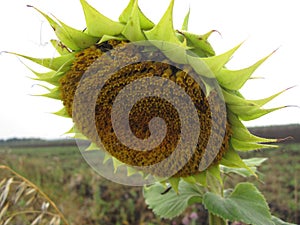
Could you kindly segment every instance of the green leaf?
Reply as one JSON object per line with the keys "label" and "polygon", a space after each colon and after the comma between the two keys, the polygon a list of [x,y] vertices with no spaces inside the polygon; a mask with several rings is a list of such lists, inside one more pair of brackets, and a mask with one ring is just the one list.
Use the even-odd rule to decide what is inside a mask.
{"label": "green leaf", "polygon": [[99,38],[106,34],[107,35],[112,35],[112,36],[120,34],[124,28],[124,25],[118,22],[116,22],[108,18],[103,15],[90,5],[84,0],[80,0],[85,16],[87,28],[86,32],[90,35],[95,37],[99,37]]}
{"label": "green leaf", "polygon": [[205,207],[209,212],[214,214],[226,220],[233,221],[239,221],[243,222],[247,224],[258,225],[276,225],[272,220],[268,205],[264,197],[253,184],[249,183],[239,183],[230,195],[224,198],[216,194],[210,192],[206,193],[203,197],[203,203]]}
{"label": "green leaf", "polygon": [[145,16],[138,6],[137,0],[130,0],[129,4],[127,6],[122,13],[119,18],[119,21],[122,23],[127,24],[129,20],[131,15],[132,15],[132,11],[135,6],[134,7],[135,3],[137,5],[137,9],[139,20],[140,28],[144,30],[148,30],[153,28],[154,27],[154,23],[149,19]]}
{"label": "green leaf", "polygon": [[233,173],[237,174],[244,177],[249,177],[255,175],[254,173],[258,172],[257,171],[257,167],[261,165],[261,164],[267,160],[267,158],[251,158],[249,159],[244,159],[243,161],[246,166],[250,168],[250,170],[245,168],[236,168],[224,166],[221,166],[222,171],[226,174]]}
{"label": "green leaf", "polygon": [[272,221],[273,221],[275,225],[297,225],[297,224],[285,222],[278,218],[274,216],[272,216]]}
{"label": "green leaf", "polygon": [[243,160],[247,166],[251,167],[255,166],[256,167],[260,166],[261,164],[268,160],[268,158],[256,157],[252,157],[254,158],[245,159]]}
{"label": "green leaf", "polygon": [[165,187],[160,183],[156,183],[148,187],[144,187],[143,192],[145,199],[146,203],[150,209],[152,209],[154,213],[162,218],[172,219],[173,218],[180,215],[188,206],[197,202],[200,203],[202,202],[202,195],[203,189],[199,185],[187,183],[181,180],[179,184],[179,195],[172,189],[164,195],[160,194],[165,191]]}
{"label": "green leaf", "polygon": [[271,56],[274,52],[271,53],[271,54],[265,57],[257,62],[251,66],[250,67],[238,70],[231,70],[224,68],[217,74],[217,78],[221,86],[228,89],[233,90],[239,90],[246,82],[258,67]]}

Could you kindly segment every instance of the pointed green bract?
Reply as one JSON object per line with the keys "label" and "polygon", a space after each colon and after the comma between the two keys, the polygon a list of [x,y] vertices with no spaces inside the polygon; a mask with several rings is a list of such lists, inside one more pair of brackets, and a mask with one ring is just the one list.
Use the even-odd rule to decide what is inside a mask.
{"label": "pointed green bract", "polygon": [[168,179],[169,182],[176,193],[178,194],[179,191],[178,188],[180,180],[180,178],[176,177],[172,177]]}
{"label": "pointed green bract", "polygon": [[233,90],[239,90],[246,82],[257,68],[271,56],[274,52],[271,53],[271,54],[265,57],[257,62],[251,66],[247,68],[239,70],[230,70],[225,68],[221,69],[219,73],[216,74],[216,77],[221,86],[228,89]]}
{"label": "pointed green bract", "polygon": [[250,100],[260,106],[264,106],[264,105],[272,100],[286,91],[294,87],[290,87],[290,88],[285,89],[269,97],[263,99],[255,100]]}
{"label": "pointed green bract", "polygon": [[67,25],[61,21],[57,19],[61,25],[62,29],[69,35],[70,39],[77,47],[77,49],[71,49],[74,50],[79,50],[84,49],[91,46],[99,41],[99,38],[88,35],[88,34],[81,31],[75,29]]}
{"label": "pointed green bract", "polygon": [[70,52],[70,50],[64,45],[63,44],[61,41],[52,39],[53,40],[50,40],[51,43],[58,53],[61,55],[69,54]]}
{"label": "pointed green bract", "polygon": [[[148,40],[155,40],[164,41],[181,46],[182,44],[178,39],[175,33],[173,26],[173,14],[174,0],[171,0],[171,2],[167,10],[159,22],[154,28],[149,31],[145,31],[144,33]],[[164,50],[164,47],[159,49]]]}
{"label": "pointed green bract", "polygon": [[234,138],[231,138],[230,141],[231,144],[234,149],[238,151],[251,151],[261,149],[271,148],[275,148],[277,147],[276,145],[264,144],[253,142],[246,142],[238,140]]}
{"label": "pointed green bract", "polygon": [[205,57],[214,56],[215,54],[215,53],[212,47],[208,41],[207,40],[210,35],[214,32],[216,32],[213,30],[203,35],[199,35],[195,34],[185,31],[179,32],[182,33],[187,40],[187,44],[190,48],[191,46],[191,51],[198,55],[200,57]]}
{"label": "pointed green bract", "polygon": [[[66,117],[67,118],[71,118],[66,110],[65,106],[64,108],[63,108],[60,110],[52,114],[54,114],[58,116]],[[72,126],[71,130],[70,130],[67,132],[65,133],[74,133],[74,130]]]}
{"label": "pointed green bract", "polygon": [[190,12],[190,7],[188,11],[188,12],[185,17],[182,25],[182,29],[183,31],[187,31],[188,29],[189,20]]}
{"label": "pointed green bract", "polygon": [[255,175],[255,172],[251,170],[252,169],[245,164],[245,163],[237,153],[231,146],[228,151],[225,154],[221,160],[221,165],[222,165],[233,168],[243,168],[247,170],[252,174]]}
{"label": "pointed green bract", "polygon": [[96,43],[99,38],[92,37],[87,34],[73,28],[72,28],[56,18],[57,22],[55,21],[46,14],[36,8],[33,8],[36,10],[45,17],[54,30],[55,33],[61,42],[70,49],[73,50],[80,50],[88,47]]}
{"label": "pointed green bract", "polygon": [[217,76],[216,74],[220,73],[219,72],[231,58],[236,51],[242,44],[242,43],[240,44],[228,51],[222,54],[210,57],[204,58],[202,58],[203,61],[210,69],[215,75],[215,76]]}
{"label": "pointed green bract", "polygon": [[139,11],[138,5],[138,1],[134,1],[133,8],[132,6],[132,11],[130,15],[123,31],[122,32],[122,33],[128,40],[132,42],[146,40],[140,26]]}
{"label": "pointed green bract", "polygon": [[[138,1],[136,0],[130,0],[129,3],[122,13],[119,18],[119,21],[124,24],[127,24],[131,16],[133,8],[135,7],[137,8],[136,10],[138,15],[140,27],[141,29],[146,30],[152,29],[154,27],[154,23],[143,14],[138,5]],[[134,6],[135,5],[137,6]]]}
{"label": "pointed green bract", "polygon": [[114,40],[124,41],[127,39],[123,36],[117,36],[103,35],[99,42],[98,42],[99,44],[105,42],[105,41]]}
{"label": "pointed green bract", "polygon": [[16,55],[29,60],[52,70],[64,72],[70,69],[69,68],[69,67],[72,63],[74,59],[74,53],[70,53],[67,55],[60,56],[55,58],[36,58],[20,54],[14,53],[10,53]]}
{"label": "pointed green bract", "polygon": [[[49,93],[37,95],[37,96],[41,96],[50,98],[58,100],[62,99],[61,98],[61,93],[59,87],[56,87],[52,89],[47,88],[49,92]],[[46,88],[45,86],[42,87]]]}
{"label": "pointed green bract", "polygon": [[66,73],[63,72],[51,71],[43,73],[38,72],[32,69],[28,66],[25,64],[24,64],[30,71],[36,75],[36,78],[31,78],[34,80],[36,80],[46,82],[55,86],[59,86],[60,85],[59,81],[61,77]]}
{"label": "pointed green bract", "polygon": [[112,36],[120,34],[124,28],[124,25],[118,22],[116,22],[106,17],[100,13],[86,2],[85,0],[80,0],[85,16],[87,28],[86,32],[90,35],[96,37],[101,37],[104,35],[112,35]]}
{"label": "pointed green bract", "polygon": [[249,105],[234,105],[228,104],[228,108],[234,113],[239,116],[240,119],[246,121],[254,120],[267,114],[286,107],[288,106],[284,106],[267,109],[260,108],[259,106],[255,105],[247,104]]}

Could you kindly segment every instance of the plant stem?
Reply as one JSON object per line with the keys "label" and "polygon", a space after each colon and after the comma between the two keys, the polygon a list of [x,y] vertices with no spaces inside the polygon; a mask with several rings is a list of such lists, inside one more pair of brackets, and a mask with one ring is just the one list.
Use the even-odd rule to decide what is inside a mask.
{"label": "plant stem", "polygon": [[[222,197],[223,197],[224,188],[222,180],[219,179],[208,172],[207,175],[207,177],[208,191],[216,194]],[[228,225],[228,222],[220,217],[211,213],[212,212],[208,212],[209,214],[209,225]]]}

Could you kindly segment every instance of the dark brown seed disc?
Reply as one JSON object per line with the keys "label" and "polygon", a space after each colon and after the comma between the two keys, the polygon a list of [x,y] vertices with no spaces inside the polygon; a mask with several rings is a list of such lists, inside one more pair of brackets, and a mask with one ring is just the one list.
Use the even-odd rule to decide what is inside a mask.
{"label": "dark brown seed disc", "polygon": [[[212,164],[218,163],[228,148],[231,132],[228,124],[222,116],[227,109],[218,103],[221,99],[217,92],[212,91],[207,98],[205,94],[205,86],[194,81],[192,73],[196,76],[194,70],[187,65],[175,66],[163,55],[158,53],[154,56],[150,55],[146,57],[151,60],[136,62],[143,58],[143,54],[151,54],[140,50],[140,55],[133,49],[132,54],[120,54],[112,50],[125,44],[125,42],[112,40],[98,45],[92,46],[78,53],[71,68],[60,81],[61,97],[68,114],[72,116],[77,129],[92,141],[101,146],[114,157],[127,165],[145,167],[143,171],[159,176],[165,176],[167,171],[171,168],[176,169],[175,177],[183,177],[199,173],[199,165],[207,146],[209,139],[222,144]],[[139,139],[147,139],[152,135],[149,127],[150,121],[154,118],[160,118],[165,122],[166,134],[161,143],[151,150],[145,151],[141,145],[139,151],[123,144],[116,135],[111,117],[113,104],[121,90],[136,79],[158,77],[170,80],[180,87],[190,96],[197,111],[200,133],[195,151],[186,150],[193,155],[182,166],[183,159],[179,158],[174,161],[164,164],[164,168],[152,166],[150,170],[147,166],[158,164],[171,155],[179,142],[181,125],[180,117],[175,107],[163,98],[153,96],[145,97],[134,104],[129,113],[129,124],[131,132]],[[75,93],[83,75],[91,78],[86,81],[85,89],[81,90],[80,105],[82,109],[80,115],[74,114],[72,110]],[[102,73],[112,71],[119,66],[120,60],[129,62],[127,66],[121,68],[110,77],[100,89],[95,85],[101,78]],[[164,92],[172,98],[180,99],[177,92],[166,91],[163,85],[157,89],[153,88],[154,92]],[[96,101],[84,95],[91,88],[98,90]],[[220,113],[220,118],[212,118],[212,110]],[[127,130],[120,123],[118,129],[124,132],[125,137]],[[94,114],[89,111],[89,105],[95,105]],[[218,127],[212,125],[212,119],[218,123]],[[143,91],[143,84],[138,89],[131,91]],[[187,118],[191,124],[197,123],[192,119]],[[151,57],[159,58],[160,62],[151,59]],[[103,57],[103,52],[112,51]],[[130,100],[133,96],[128,95],[126,99]],[[120,114],[123,109],[119,108]],[[93,131],[94,126],[97,132]],[[114,60],[117,55],[118,60]],[[131,60],[135,63],[130,64]],[[91,125],[92,120],[95,124]]]}

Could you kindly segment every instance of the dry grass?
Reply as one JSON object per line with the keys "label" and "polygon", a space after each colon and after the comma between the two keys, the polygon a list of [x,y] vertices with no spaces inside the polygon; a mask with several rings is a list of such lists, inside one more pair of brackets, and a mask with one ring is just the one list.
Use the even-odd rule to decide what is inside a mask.
{"label": "dry grass", "polygon": [[0,165],[0,176],[2,179],[0,182],[0,225],[5,225],[14,224],[23,225],[27,224],[34,225],[57,225],[64,224],[68,225],[68,223],[60,211],[52,200],[39,188],[24,177],[19,174],[13,170],[9,166]]}

